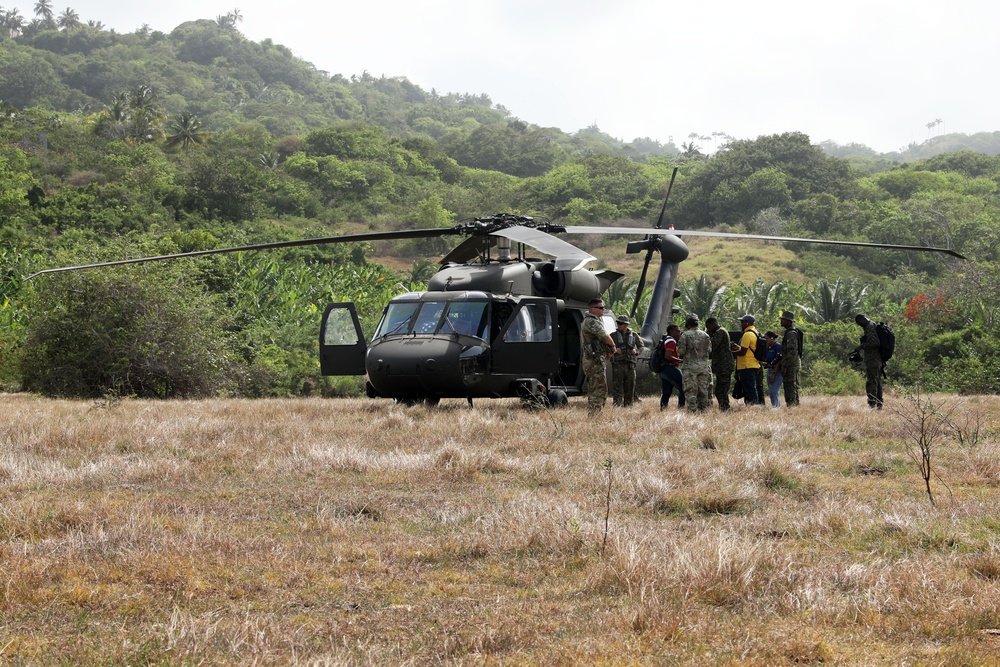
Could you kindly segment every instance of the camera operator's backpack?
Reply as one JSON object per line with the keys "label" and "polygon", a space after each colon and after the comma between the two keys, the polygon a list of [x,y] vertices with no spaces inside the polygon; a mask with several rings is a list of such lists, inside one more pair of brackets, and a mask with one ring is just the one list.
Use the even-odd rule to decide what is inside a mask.
{"label": "camera operator's backpack", "polygon": [[754,350],[754,357],[758,362],[762,362],[766,360],[768,349],[766,338],[758,333],[756,333],[756,346]]}
{"label": "camera operator's backpack", "polygon": [[893,330],[890,325],[884,322],[876,322],[875,325],[879,340],[879,350],[881,359],[883,363],[889,360],[892,356],[894,352],[895,342],[895,335]]}
{"label": "camera operator's backpack", "polygon": [[666,367],[665,352],[664,347],[667,336],[663,335],[658,344],[652,350],[649,357],[649,368],[654,373],[659,373]]}

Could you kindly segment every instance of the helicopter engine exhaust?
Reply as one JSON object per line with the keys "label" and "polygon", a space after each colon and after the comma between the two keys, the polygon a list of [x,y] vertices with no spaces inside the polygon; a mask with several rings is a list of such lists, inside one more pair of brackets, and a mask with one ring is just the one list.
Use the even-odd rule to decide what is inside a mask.
{"label": "helicopter engine exhaust", "polygon": [[586,302],[594,295],[603,291],[603,287],[597,275],[589,271],[557,271],[554,263],[548,262],[539,266],[532,276],[532,286],[537,294],[541,296]]}

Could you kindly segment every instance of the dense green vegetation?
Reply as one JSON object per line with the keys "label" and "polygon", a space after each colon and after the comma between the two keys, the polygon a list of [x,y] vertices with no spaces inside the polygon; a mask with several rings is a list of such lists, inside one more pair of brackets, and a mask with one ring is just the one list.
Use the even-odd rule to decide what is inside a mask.
{"label": "dense green vegetation", "polygon": [[[675,226],[952,247],[974,260],[960,264],[936,255],[852,249],[801,251],[789,265],[801,281],[733,283],[724,271],[683,281],[685,309],[728,316],[749,311],[764,317],[794,306],[808,322],[806,381],[814,390],[853,391],[839,370],[858,333],[849,318],[859,309],[895,323],[901,343],[890,368],[893,380],[945,390],[999,391],[995,338],[1000,166],[993,150],[958,149],[906,163],[858,151],[843,159],[798,132],[730,142],[712,156],[643,139],[623,143],[592,127],[571,135],[514,118],[486,95],[428,93],[402,78],[329,75],[296,58],[284,46],[247,41],[237,30],[238,14],[184,23],[168,34],[141,29],[126,35],[73,21],[66,10],[59,20],[43,13],[30,22],[0,10],[0,278],[0,382],[7,387],[70,395],[134,394],[144,396],[347,394],[359,391],[357,380],[319,377],[315,350],[319,313],[329,299],[355,300],[370,334],[386,300],[426,274],[427,258],[448,250],[443,242],[321,247],[207,258],[24,281],[31,272],[49,266],[351,232],[447,226],[457,219],[502,211],[531,213],[570,223],[608,224],[655,221],[673,168],[680,168],[668,213]],[[372,256],[398,256],[415,268],[405,275],[368,260]],[[628,299],[629,282],[621,282],[611,300]]]}

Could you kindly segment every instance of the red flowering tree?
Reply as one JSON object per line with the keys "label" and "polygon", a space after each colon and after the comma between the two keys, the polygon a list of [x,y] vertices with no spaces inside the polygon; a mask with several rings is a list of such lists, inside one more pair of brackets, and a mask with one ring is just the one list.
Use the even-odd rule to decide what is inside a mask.
{"label": "red flowering tree", "polygon": [[944,292],[939,291],[932,293],[922,293],[915,296],[907,305],[903,313],[907,320],[914,323],[918,322],[922,323],[948,325],[955,321],[955,309],[948,299]]}

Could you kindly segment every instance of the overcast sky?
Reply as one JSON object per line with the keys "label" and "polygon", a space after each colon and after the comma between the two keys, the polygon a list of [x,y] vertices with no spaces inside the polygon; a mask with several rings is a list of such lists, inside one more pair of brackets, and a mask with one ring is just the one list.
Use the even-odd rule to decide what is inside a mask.
{"label": "overcast sky", "polygon": [[[940,1],[841,0],[836,2],[702,0],[674,3],[657,0],[495,0],[363,0],[315,2],[262,0],[175,0],[150,4],[115,0],[63,0],[85,20],[98,20],[120,32],[132,32],[143,24],[167,33],[184,21],[217,16],[238,8],[244,18],[237,28],[254,42],[270,38],[328,73],[403,76],[427,91],[485,93],[523,121],[573,132],[595,123],[604,131],[627,142],[639,136],[685,143],[693,132],[702,137],[719,131],[740,139],[790,131],[803,131],[814,141],[859,142],[885,153],[942,133],[1000,131],[1000,93],[995,74],[1000,46],[994,32],[1000,23],[1000,3],[964,0]],[[34,2],[6,2],[31,19]],[[68,6],[54,1],[57,14]],[[695,139],[705,150],[712,143]]]}

